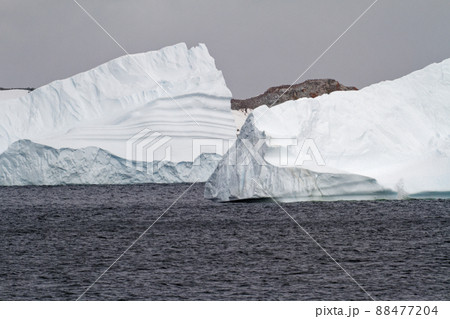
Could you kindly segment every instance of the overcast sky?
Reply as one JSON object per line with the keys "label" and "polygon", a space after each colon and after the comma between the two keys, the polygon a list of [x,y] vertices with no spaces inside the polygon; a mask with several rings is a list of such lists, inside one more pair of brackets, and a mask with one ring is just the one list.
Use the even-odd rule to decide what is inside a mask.
{"label": "overcast sky", "polygon": [[[154,50],[184,41],[189,47],[201,42],[206,44],[218,67],[223,71],[226,81],[234,96],[239,98],[257,95],[271,86],[291,83],[375,0],[281,0],[275,1],[257,0],[78,0],[118,41],[127,50],[132,53]],[[427,65],[450,57],[450,0],[379,0],[298,82],[313,78],[334,78],[346,85],[354,85],[360,88],[385,79],[394,79]],[[87,70],[113,58],[123,55],[123,51],[71,0],[0,0],[0,87],[36,87]]]}

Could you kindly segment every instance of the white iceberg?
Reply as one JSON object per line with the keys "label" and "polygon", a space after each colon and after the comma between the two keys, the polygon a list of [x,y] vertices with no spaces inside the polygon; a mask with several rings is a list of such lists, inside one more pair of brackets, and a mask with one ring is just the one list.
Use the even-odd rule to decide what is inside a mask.
{"label": "white iceberg", "polygon": [[[198,156],[211,150],[196,152],[193,140],[206,139],[228,140],[236,137],[235,123],[230,109],[231,92],[227,87],[221,71],[217,70],[214,60],[203,43],[190,49],[182,43],[156,51],[120,57],[90,70],[66,79],[53,82],[15,99],[0,100],[0,154],[6,151],[17,141],[30,140],[33,144],[45,146],[68,156],[73,156],[73,168],[48,165],[48,158],[32,159],[27,167],[23,162],[20,166],[5,165],[9,162],[19,165],[20,161],[7,161],[4,155],[0,170],[3,177],[0,182],[8,185],[85,183],[75,174],[55,174],[47,170],[73,170],[79,165],[76,161],[91,158],[92,150],[100,149],[106,153],[131,162],[165,161],[173,164],[194,162]],[[28,143],[13,146],[6,158],[13,159],[15,151],[19,157],[20,145],[26,147],[30,157],[37,148]],[[161,182],[185,181],[190,180],[179,176],[167,176],[167,178],[153,178]],[[54,177],[31,179],[16,178],[12,175],[23,176],[25,170],[31,174]],[[90,177],[85,180],[89,183],[109,183],[111,179],[98,177],[96,182]],[[154,150],[150,145],[154,138],[159,149]],[[200,172],[199,180],[204,181],[208,176]],[[223,155],[223,150],[212,151]],[[123,182],[134,180],[126,177]],[[80,150],[68,152],[62,149]],[[155,136],[164,138],[157,141]],[[156,154],[148,154],[149,149]],[[135,178],[139,183],[143,179]]]}
{"label": "white iceberg", "polygon": [[50,185],[73,184],[125,184],[148,183],[180,183],[187,182],[191,183],[200,180],[204,181],[211,175],[221,158],[219,154],[202,154],[193,162],[182,162],[156,161],[149,163],[138,163],[128,161],[97,147],[90,147],[78,149],[63,148],[58,150],[48,146],[34,143],[28,140],[21,140],[12,144],[5,153],[0,154],[0,185],[6,186],[21,185]]}
{"label": "white iceberg", "polygon": [[[450,195],[450,58],[393,81],[385,81],[357,91],[335,92],[312,99],[307,98],[286,102],[271,108],[262,106],[254,110],[243,126],[235,146],[228,151],[205,186],[205,197],[222,201],[273,197],[282,201],[353,198],[358,199],[431,196],[441,197]],[[314,147],[303,152],[307,142],[312,142]]]}

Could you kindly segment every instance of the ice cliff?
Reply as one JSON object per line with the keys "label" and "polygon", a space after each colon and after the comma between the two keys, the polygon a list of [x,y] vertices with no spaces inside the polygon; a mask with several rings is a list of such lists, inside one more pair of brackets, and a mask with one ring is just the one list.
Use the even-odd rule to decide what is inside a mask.
{"label": "ice cliff", "polygon": [[359,199],[421,196],[425,194],[440,197],[450,195],[450,58],[440,63],[433,64],[396,80],[378,83],[357,91],[335,92],[312,99],[306,98],[288,102],[272,107],[260,106],[248,117],[239,135],[235,146],[228,151],[206,184],[204,197],[221,201],[272,197],[284,201],[351,198]]}
{"label": "ice cliff", "polygon": [[[225,83],[222,73],[218,69],[204,44],[189,49],[182,43],[155,51],[124,56],[67,79],[55,81],[18,98],[0,100],[0,154],[5,152],[0,165],[1,185],[92,183],[119,183],[118,158],[130,161],[152,160],[169,162],[173,164],[193,162],[199,155],[193,151],[193,140],[206,139],[228,140],[235,137],[235,124],[230,109],[231,93]],[[103,170],[77,177],[77,169],[84,170],[77,161],[96,160],[107,155],[95,158],[94,154],[108,154],[111,161],[107,165],[116,165],[113,171],[118,174],[113,178]],[[155,177],[127,177],[132,171],[126,171],[123,182],[136,182],[156,180],[160,182],[190,181],[181,175],[169,176],[165,173]],[[199,180],[206,180],[207,176],[200,172]],[[24,140],[30,140],[33,144],[27,143],[12,144]],[[36,159],[36,152],[47,157]],[[22,157],[25,153],[30,159],[29,163]],[[64,163],[53,159],[65,157]],[[26,171],[30,178],[24,178]],[[150,150],[156,154],[147,154]]]}
{"label": "ice cliff", "polygon": [[204,181],[211,175],[222,156],[215,154],[202,154],[192,162],[183,162],[157,161],[146,163],[131,162],[96,147],[90,147],[78,149],[72,149],[68,148],[56,149],[43,145],[34,143],[28,140],[21,140],[12,144],[5,153],[0,154],[0,185],[49,185],[72,184],[123,184],[146,183],[174,183]]}

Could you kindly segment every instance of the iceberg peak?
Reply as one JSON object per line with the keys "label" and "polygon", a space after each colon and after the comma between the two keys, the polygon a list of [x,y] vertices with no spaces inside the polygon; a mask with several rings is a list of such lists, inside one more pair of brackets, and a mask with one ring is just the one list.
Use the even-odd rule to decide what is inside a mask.
{"label": "iceberg peak", "polygon": [[[274,196],[280,200],[305,200],[335,198],[389,198],[401,188],[402,197],[429,193],[450,194],[450,58],[392,81],[384,81],[356,91],[335,92],[312,99],[305,98],[280,104],[270,108],[263,106],[255,109],[242,128],[236,144],[224,157],[206,185],[205,197],[223,201]],[[313,143],[326,165],[296,165],[306,142]],[[256,162],[251,155],[257,152],[264,161]],[[240,161],[246,160],[249,156],[253,159],[247,165],[239,165]],[[255,186],[255,181],[266,190],[266,194]],[[237,165],[227,164],[237,156]],[[252,141],[251,145],[244,145],[245,140]]]}

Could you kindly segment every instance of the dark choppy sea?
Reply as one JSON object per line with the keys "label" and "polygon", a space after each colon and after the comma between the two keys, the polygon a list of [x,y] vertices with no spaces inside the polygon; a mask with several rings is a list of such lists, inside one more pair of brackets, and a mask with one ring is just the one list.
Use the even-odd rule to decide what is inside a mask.
{"label": "dark choppy sea", "polygon": [[[203,199],[203,184],[196,184],[83,296],[82,300],[363,300],[370,298],[288,217],[274,202],[216,203]],[[125,250],[143,232],[158,218],[189,185],[174,185],[21,187],[0,187],[0,300],[76,300]],[[348,272],[359,283],[377,300],[448,300],[450,296],[450,200],[408,200],[404,201],[354,201],[290,203],[282,205]]]}

